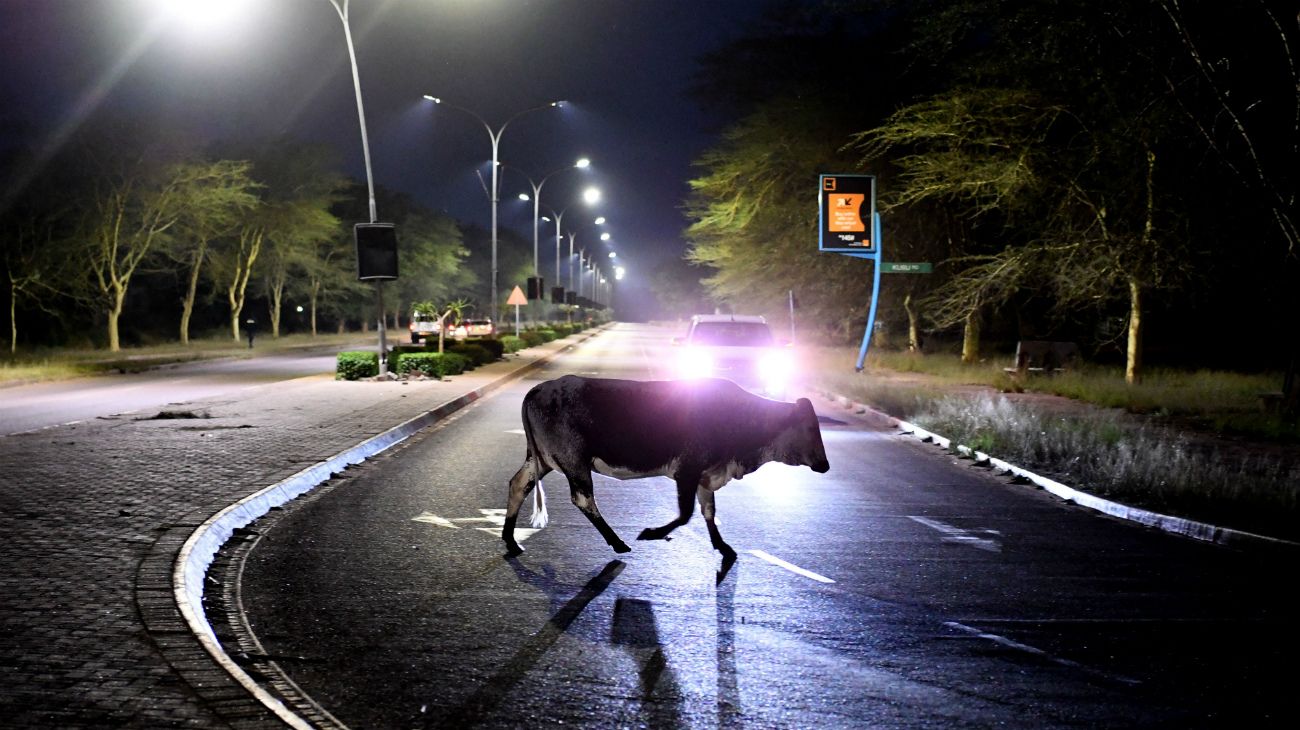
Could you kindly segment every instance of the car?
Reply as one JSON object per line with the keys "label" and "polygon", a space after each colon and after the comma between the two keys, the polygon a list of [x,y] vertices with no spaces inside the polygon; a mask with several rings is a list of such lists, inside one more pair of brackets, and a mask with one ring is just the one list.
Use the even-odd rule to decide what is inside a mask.
{"label": "car", "polygon": [[408,327],[410,334],[410,340],[412,344],[421,344],[424,340],[437,337],[440,329],[439,321],[436,317],[417,312],[412,314]]}
{"label": "car", "polygon": [[691,318],[685,335],[674,339],[674,346],[679,348],[675,361],[676,375],[683,379],[714,377],[729,379],[752,392],[777,399],[785,398],[794,369],[794,358],[788,342],[777,341],[764,317],[751,315],[696,315]]}
{"label": "car", "polygon": [[462,340],[470,338],[490,338],[496,336],[496,330],[492,319],[480,318],[478,319],[466,319],[449,329],[449,334],[453,339]]}

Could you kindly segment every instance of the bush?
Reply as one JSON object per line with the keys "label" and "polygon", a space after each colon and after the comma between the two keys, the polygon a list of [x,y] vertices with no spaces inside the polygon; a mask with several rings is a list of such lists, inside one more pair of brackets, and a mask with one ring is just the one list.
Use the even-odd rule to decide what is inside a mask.
{"label": "bush", "polygon": [[539,332],[532,330],[527,330],[521,333],[521,337],[528,347],[533,347],[543,344],[545,341]]}
{"label": "bush", "polygon": [[422,351],[400,353],[396,358],[393,371],[400,375],[406,375],[416,371],[420,371],[431,377],[440,377],[462,373],[465,368],[464,358],[454,353],[441,353]]}
{"label": "bush", "polygon": [[496,359],[487,349],[477,343],[459,343],[454,346],[446,349],[447,351],[453,353],[463,356],[474,367],[483,365]]}
{"label": "bush", "polygon": [[559,338],[555,330],[547,328],[548,329],[540,329],[536,331],[541,337],[543,342],[550,342]]}
{"label": "bush", "polygon": [[505,353],[514,353],[523,349],[527,346],[522,338],[512,335],[503,335],[498,340],[503,346]]}
{"label": "bush", "polygon": [[337,360],[336,379],[353,380],[368,377],[378,376],[379,361],[378,352],[360,351],[345,351],[339,353]]}
{"label": "bush", "polygon": [[501,358],[505,352],[504,344],[498,339],[492,338],[486,338],[471,341],[467,344],[477,345],[487,350],[491,356],[490,362]]}
{"label": "bush", "polygon": [[564,324],[554,324],[551,328],[560,339],[570,336],[574,331],[570,325]]}
{"label": "bush", "polygon": [[472,364],[468,358],[461,354],[453,352],[444,352],[441,356],[440,364],[443,369],[443,375],[456,375],[464,373],[467,370],[471,369]]}

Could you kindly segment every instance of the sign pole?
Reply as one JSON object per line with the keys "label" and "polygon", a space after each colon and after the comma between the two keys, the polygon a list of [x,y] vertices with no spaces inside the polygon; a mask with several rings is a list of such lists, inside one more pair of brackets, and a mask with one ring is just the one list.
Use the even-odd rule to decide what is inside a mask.
{"label": "sign pole", "polygon": [[876,245],[874,253],[869,255],[858,255],[863,258],[870,258],[873,262],[873,281],[872,296],[867,323],[855,368],[855,372],[862,372],[871,336],[873,334],[879,298],[880,286],[880,279],[882,271],[881,258],[881,223],[879,213],[874,213],[873,218],[873,237]]}
{"label": "sign pole", "polygon": [[821,174],[819,178],[818,204],[819,226],[818,251],[837,253],[856,258],[868,259],[873,262],[873,285],[867,323],[855,368],[857,372],[862,372],[869,344],[874,328],[879,299],[882,268],[881,243],[881,219],[876,210],[876,180],[874,175],[851,175]]}

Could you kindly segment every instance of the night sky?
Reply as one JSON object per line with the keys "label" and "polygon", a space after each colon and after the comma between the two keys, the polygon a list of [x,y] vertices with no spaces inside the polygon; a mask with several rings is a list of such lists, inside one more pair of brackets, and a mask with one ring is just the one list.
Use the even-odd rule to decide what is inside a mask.
{"label": "night sky", "polygon": [[[601,188],[605,199],[592,213],[608,217],[613,246],[629,270],[624,292],[645,288],[644,274],[684,249],[682,208],[693,159],[713,142],[725,119],[706,116],[686,94],[699,56],[735,38],[762,12],[762,0],[352,0],[351,17],[377,184],[411,194],[422,203],[465,221],[489,225],[491,207],[474,171],[490,171],[491,147],[487,130],[470,116],[423,100],[426,93],[475,111],[495,128],[520,111],[562,98],[569,106],[529,113],[510,123],[501,140],[500,161],[537,180],[585,155],[592,159],[592,170],[557,173],[543,187],[542,205],[564,209],[566,230],[586,213],[577,193],[591,183]],[[349,175],[364,180],[360,137],[342,23],[328,0],[244,0],[237,18],[195,26],[161,12],[168,0],[0,0],[0,146],[23,142],[54,146],[91,113],[103,109],[168,120],[216,141],[287,135],[336,147]],[[530,188],[523,175],[507,172],[502,179],[501,225],[532,239],[532,206],[516,197]],[[542,252],[554,249],[554,228],[542,223]],[[589,228],[577,240],[595,242],[595,229]]]}

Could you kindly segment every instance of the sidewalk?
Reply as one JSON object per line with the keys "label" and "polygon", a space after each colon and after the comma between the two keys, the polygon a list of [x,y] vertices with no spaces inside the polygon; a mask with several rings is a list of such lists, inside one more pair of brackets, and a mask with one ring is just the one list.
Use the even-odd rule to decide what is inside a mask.
{"label": "sidewalk", "polygon": [[156,418],[153,412],[106,418],[0,439],[0,704],[0,725],[7,728],[199,727],[277,728],[284,724],[255,700],[210,657],[184,623],[173,594],[172,569],[181,546],[200,524],[227,506],[409,420],[526,371],[592,335],[591,331],[524,351],[508,359],[441,382],[345,382],[323,375],[256,387],[233,394],[165,407],[169,413],[192,413],[196,418]]}

